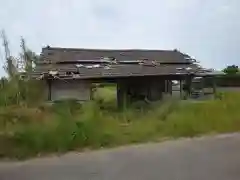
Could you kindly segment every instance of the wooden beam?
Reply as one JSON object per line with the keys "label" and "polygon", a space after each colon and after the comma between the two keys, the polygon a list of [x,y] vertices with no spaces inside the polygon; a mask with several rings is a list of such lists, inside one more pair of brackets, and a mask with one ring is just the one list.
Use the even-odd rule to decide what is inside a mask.
{"label": "wooden beam", "polygon": [[90,100],[93,100],[94,98],[94,94],[96,90],[97,86],[96,88],[96,85],[92,84],[94,83],[91,83],[90,88]]}
{"label": "wooden beam", "polygon": [[164,80],[164,93],[168,93],[168,80]]}
{"label": "wooden beam", "polygon": [[213,90],[213,94],[216,95],[217,91],[216,82],[216,78],[214,77],[212,77],[212,82]]}
{"label": "wooden beam", "polygon": [[171,96],[172,94],[172,81],[170,80],[168,80],[168,92]]}
{"label": "wooden beam", "polygon": [[48,94],[48,101],[51,101],[52,99],[52,93],[51,91],[52,87],[51,89],[52,83],[52,81],[51,80],[47,80]]}
{"label": "wooden beam", "polygon": [[119,109],[124,110],[126,109],[128,101],[127,90],[126,82],[120,81],[118,81],[117,84],[117,104]]}
{"label": "wooden beam", "polygon": [[186,86],[185,92],[186,90],[185,95],[185,99],[188,99],[190,97],[192,88],[192,82],[193,76],[189,75],[187,75],[185,79],[185,84],[186,82],[185,86]]}
{"label": "wooden beam", "polygon": [[183,99],[183,82],[181,78],[180,81],[180,99]]}

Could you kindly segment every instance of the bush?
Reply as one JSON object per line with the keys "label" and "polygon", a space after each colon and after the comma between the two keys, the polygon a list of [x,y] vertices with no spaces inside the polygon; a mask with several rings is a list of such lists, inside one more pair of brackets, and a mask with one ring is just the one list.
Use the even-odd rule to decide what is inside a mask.
{"label": "bush", "polygon": [[44,91],[43,86],[40,81],[26,81],[22,80],[15,78],[17,79],[7,80],[3,79],[1,80],[0,89],[0,106],[18,105],[22,105],[22,104],[30,106],[34,105],[38,105],[43,101],[44,97]]}
{"label": "bush", "polygon": [[0,149],[0,157],[11,157],[22,158],[47,153],[57,152],[61,153],[71,150],[90,148],[110,147],[118,145],[156,140],[167,137],[191,137],[207,133],[216,133],[235,132],[240,130],[240,114],[238,108],[240,104],[240,93],[221,94],[221,98],[208,101],[183,101],[185,102],[169,99],[146,106],[133,106],[127,109],[123,112],[116,110],[114,102],[115,96],[109,96],[112,92],[108,88],[105,92],[104,88],[96,97],[104,98],[100,105],[97,99],[87,103],[79,104],[73,100],[58,102],[51,106],[41,106],[32,105],[24,106],[20,104],[5,106],[0,106],[0,144],[4,144]]}
{"label": "bush", "polygon": [[225,73],[229,75],[237,74],[239,71],[239,70],[238,66],[234,65],[230,65],[232,66],[228,66],[223,70],[224,72]]}

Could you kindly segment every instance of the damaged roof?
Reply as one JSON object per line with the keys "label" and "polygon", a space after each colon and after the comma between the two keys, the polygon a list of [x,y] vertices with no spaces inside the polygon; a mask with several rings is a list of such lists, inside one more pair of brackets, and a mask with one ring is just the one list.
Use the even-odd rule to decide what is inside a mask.
{"label": "damaged roof", "polygon": [[151,76],[174,75],[186,75],[186,74],[199,72],[201,70],[197,66],[193,65],[186,66],[184,65],[167,65],[151,66],[147,66],[135,64],[125,65],[126,64],[103,65],[90,65],[78,66],[70,64],[66,65],[60,64],[53,68],[49,66],[43,66],[36,68],[34,73],[36,77],[42,74],[46,75],[53,74],[59,78],[68,79],[70,78],[75,79],[85,79],[108,78],[128,77],[145,76]]}
{"label": "damaged roof", "polygon": [[71,61],[71,62],[75,61],[84,60],[99,60],[105,57],[112,58],[114,58],[119,61],[136,60],[143,60],[145,59],[150,60],[154,60],[161,63],[192,63],[193,59],[188,55],[180,52],[181,51],[175,50],[155,50],[133,49],[120,49],[116,50],[106,49],[83,49],[67,48],[63,48],[49,47],[49,46],[42,49],[41,60],[39,63],[53,63]]}
{"label": "damaged roof", "polygon": [[176,50],[171,51],[159,50],[110,50],[88,49],[81,49],[59,48],[45,47],[47,48],[43,48],[40,61],[36,65],[33,76],[37,78],[48,77],[52,78],[52,75],[57,78],[61,78],[66,79],[70,78],[77,79],[104,78],[130,77],[131,76],[149,76],[172,75],[182,75],[192,73],[199,71],[199,66],[195,64],[193,59],[191,57]]}

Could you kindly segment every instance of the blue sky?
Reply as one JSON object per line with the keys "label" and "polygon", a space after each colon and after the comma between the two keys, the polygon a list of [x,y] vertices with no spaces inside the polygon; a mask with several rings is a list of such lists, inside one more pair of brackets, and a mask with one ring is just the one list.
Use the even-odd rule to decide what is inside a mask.
{"label": "blue sky", "polygon": [[[16,54],[19,50],[20,35],[25,38],[29,47],[37,52],[41,52],[41,47],[47,45],[65,47],[96,48],[129,48],[178,49],[194,57],[207,67],[221,68],[229,64],[235,64],[240,65],[240,59],[239,55],[240,49],[240,10],[240,0],[132,0],[42,0],[38,1],[34,0],[1,0],[0,13],[0,28],[4,28],[8,36],[12,53]],[[4,70],[0,70],[1,75]],[[2,48],[0,53],[3,54]]]}

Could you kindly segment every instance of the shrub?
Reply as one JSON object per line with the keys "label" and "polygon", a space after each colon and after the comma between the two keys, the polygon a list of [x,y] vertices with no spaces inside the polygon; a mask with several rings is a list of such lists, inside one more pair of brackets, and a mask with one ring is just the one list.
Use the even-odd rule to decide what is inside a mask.
{"label": "shrub", "polygon": [[240,104],[240,93],[222,93],[221,98],[207,101],[181,101],[170,99],[144,106],[139,105],[130,107],[124,111],[117,111],[112,103],[114,102],[115,96],[108,97],[112,92],[103,90],[103,94],[99,93],[98,96],[103,98],[103,102],[99,106],[99,101],[95,100],[82,104],[72,100],[57,102],[51,106],[45,106],[41,104],[39,107],[32,103],[26,105],[20,104],[11,105],[5,106],[0,106],[0,144],[4,144],[0,149],[0,156],[5,157],[14,157],[21,158],[41,154],[55,152],[65,152],[71,150],[90,148],[96,148],[156,140],[167,137],[191,137],[202,134],[215,132],[216,133],[234,132],[240,130],[240,114],[238,108]]}

